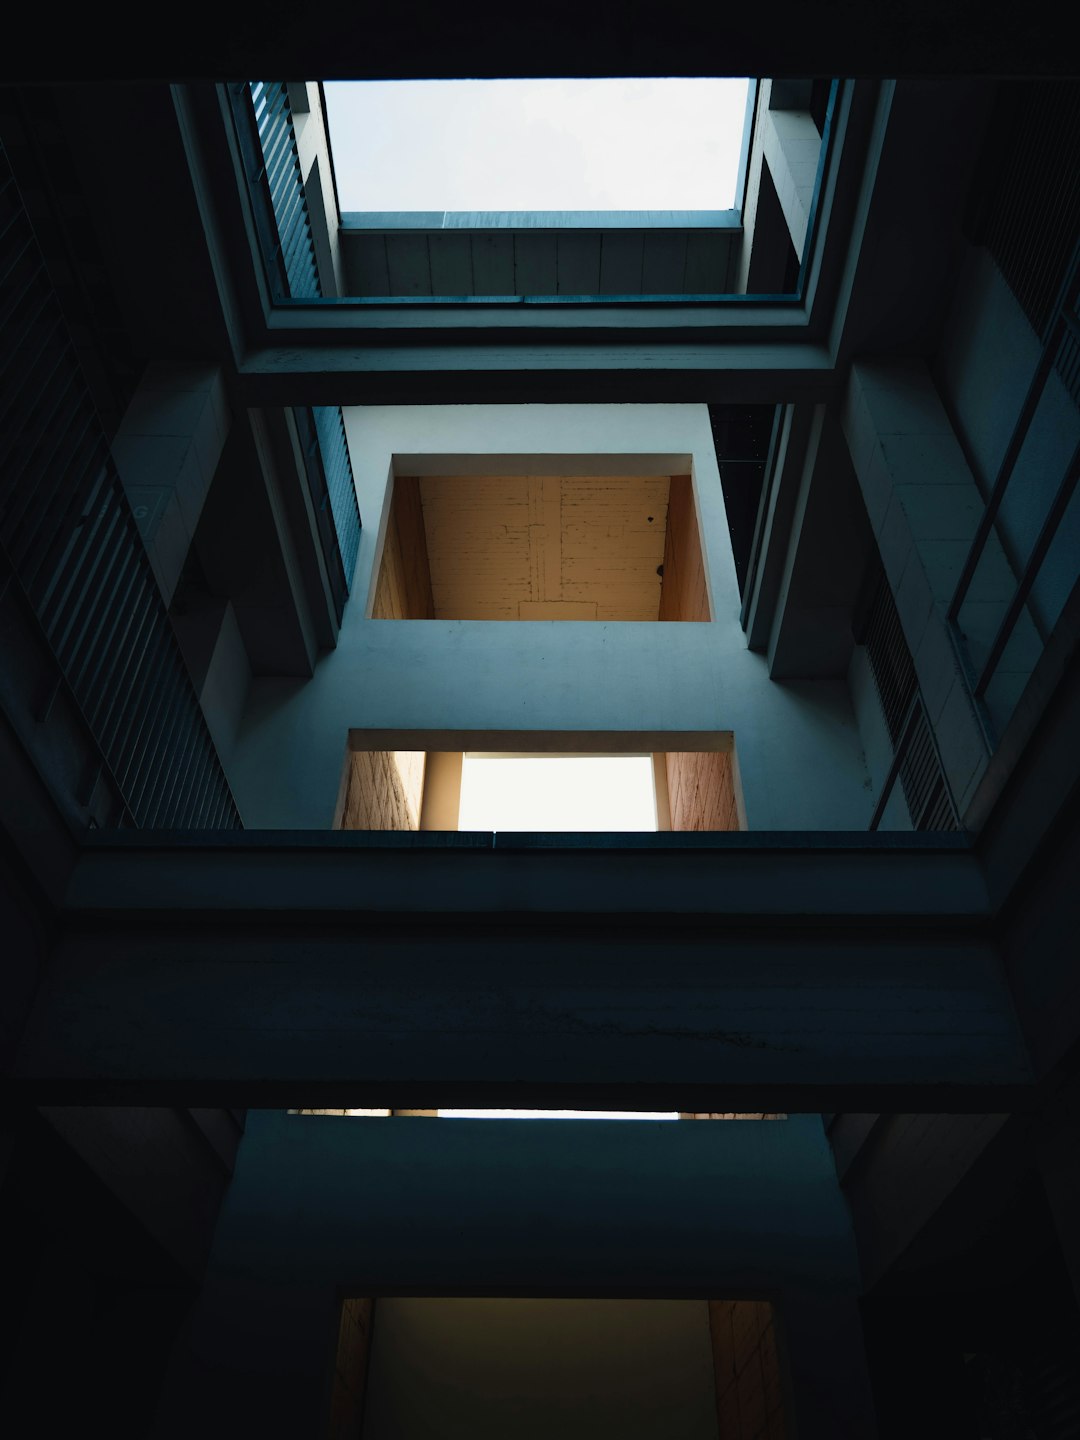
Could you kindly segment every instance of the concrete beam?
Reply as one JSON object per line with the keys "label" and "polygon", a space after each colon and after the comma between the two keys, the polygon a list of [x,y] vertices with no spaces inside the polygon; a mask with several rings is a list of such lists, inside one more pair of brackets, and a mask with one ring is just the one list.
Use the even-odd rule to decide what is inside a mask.
{"label": "concrete beam", "polygon": [[733,342],[707,335],[675,343],[666,335],[575,342],[573,337],[525,339],[508,335],[502,344],[489,338],[474,344],[449,335],[446,343],[407,344],[408,336],[388,335],[373,344],[367,335],[358,344],[355,330],[339,344],[327,336],[277,335],[278,343],[249,351],[240,368],[239,380],[248,404],[258,406],[309,404],[428,404],[636,402],[774,403],[785,400],[825,400],[838,393],[840,385],[826,349],[811,341]]}
{"label": "concrete beam", "polygon": [[175,911],[211,917],[250,915],[391,920],[403,916],[497,921],[515,918],[647,916],[672,929],[702,921],[749,924],[860,925],[979,927],[991,918],[982,871],[964,836],[943,834],[705,833],[548,835],[420,832],[220,832],[191,834],[114,832],[86,834],[64,901],[68,918],[108,917],[120,914],[155,920]]}
{"label": "concrete beam", "polygon": [[157,854],[99,853],[71,890],[68,922],[29,1024],[16,1069],[29,1094],[60,1103],[71,1097],[190,1103],[348,1105],[510,1105],[762,1111],[897,1109],[947,1088],[954,1109],[1018,1102],[1031,1076],[995,947],[984,935],[980,880],[965,849],[886,847],[778,856],[733,844],[727,852],[666,844],[644,851],[549,849],[550,837],[503,851],[462,835],[454,846],[248,848],[209,850],[170,845]]}
{"label": "concrete beam", "polygon": [[759,122],[762,128],[762,151],[770,172],[795,253],[801,263],[804,255],[821,147],[821,137],[808,111],[768,108],[759,113]]}

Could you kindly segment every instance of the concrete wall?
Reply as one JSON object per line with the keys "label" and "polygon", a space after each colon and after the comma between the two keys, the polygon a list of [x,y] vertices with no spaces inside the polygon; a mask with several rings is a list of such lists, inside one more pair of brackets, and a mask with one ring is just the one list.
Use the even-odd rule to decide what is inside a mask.
{"label": "concrete wall", "polygon": [[207,1281],[163,1399],[159,1435],[260,1433],[264,1440],[318,1434],[319,1417],[329,1414],[342,1296],[504,1295],[626,1299],[776,1297],[782,1319],[799,1438],[872,1435],[859,1340],[845,1339],[842,1317],[853,1310],[858,1281],[852,1235],[820,1117],[806,1114],[775,1122],[522,1121],[358,1118],[251,1111],[240,1164],[226,1198]]}
{"label": "concrete wall", "polygon": [[718,1440],[707,1301],[701,1300],[626,1300],[385,1297],[376,1302],[362,1440],[502,1440],[511,1435],[517,1440],[594,1440],[599,1435],[631,1440]]}
{"label": "concrete wall", "polygon": [[[510,748],[521,731],[607,734],[624,735],[628,749],[697,749],[693,734],[734,731],[749,829],[864,829],[867,819],[866,771],[847,688],[843,681],[772,682],[763,658],[748,652],[739,620],[740,603],[720,482],[705,405],[506,406],[349,407],[346,422],[364,529],[353,587],[336,650],[322,658],[311,682],[258,679],[252,686],[237,745],[223,760],[249,828],[328,828],[334,818],[348,731],[376,732],[366,743],[389,747],[391,732],[416,731],[409,749],[467,749],[470,736],[498,734],[505,738],[482,748]],[[368,619],[388,516],[388,483],[395,465],[402,473],[693,474],[712,614],[709,624],[534,622],[528,625]],[[635,744],[633,736],[663,735],[663,743]]]}

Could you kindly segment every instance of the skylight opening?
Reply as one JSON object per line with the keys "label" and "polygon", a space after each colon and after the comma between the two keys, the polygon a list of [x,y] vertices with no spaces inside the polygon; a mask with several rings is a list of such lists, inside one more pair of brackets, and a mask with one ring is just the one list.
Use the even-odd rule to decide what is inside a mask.
{"label": "skylight opening", "polygon": [[643,1112],[588,1110],[536,1110],[514,1109],[439,1109],[436,1114],[440,1117],[494,1119],[555,1119],[588,1120],[606,1119],[619,1120],[651,1120],[666,1121],[680,1119],[679,1112]]}
{"label": "skylight opening", "polygon": [[708,211],[737,209],[749,86],[747,78],[672,78],[327,82],[324,87],[339,203],[342,212],[461,211]]}
{"label": "skylight opening", "polygon": [[463,758],[458,829],[465,831],[571,832],[656,832],[658,823],[652,755],[486,755],[466,752]]}

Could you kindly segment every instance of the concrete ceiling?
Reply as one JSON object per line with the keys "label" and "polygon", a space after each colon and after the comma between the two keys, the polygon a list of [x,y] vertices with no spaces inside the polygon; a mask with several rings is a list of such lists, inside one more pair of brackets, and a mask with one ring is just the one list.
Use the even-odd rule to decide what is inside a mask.
{"label": "concrete ceiling", "polygon": [[435,615],[439,619],[493,619],[658,620],[670,477],[434,477],[421,478],[420,489]]}

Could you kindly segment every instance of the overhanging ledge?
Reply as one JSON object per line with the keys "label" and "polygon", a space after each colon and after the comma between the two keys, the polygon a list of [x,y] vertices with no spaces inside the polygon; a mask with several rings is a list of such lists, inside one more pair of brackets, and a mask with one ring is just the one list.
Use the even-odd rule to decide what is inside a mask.
{"label": "overhanging ledge", "polygon": [[422,916],[477,924],[517,917],[538,921],[576,915],[616,923],[641,916],[670,926],[705,919],[773,925],[794,922],[832,928],[887,921],[891,928],[979,928],[990,922],[989,898],[979,862],[964,835],[801,832],[606,834],[531,834],[471,832],[98,832],[86,836],[64,901],[68,915],[291,915],[313,922],[352,914],[411,922]]}

